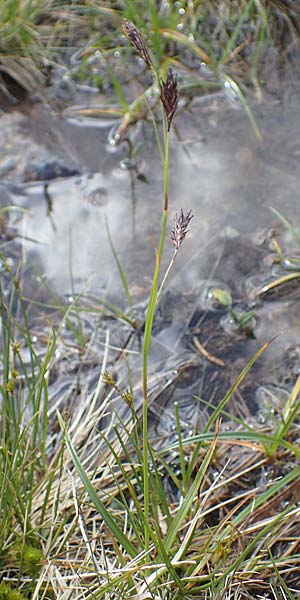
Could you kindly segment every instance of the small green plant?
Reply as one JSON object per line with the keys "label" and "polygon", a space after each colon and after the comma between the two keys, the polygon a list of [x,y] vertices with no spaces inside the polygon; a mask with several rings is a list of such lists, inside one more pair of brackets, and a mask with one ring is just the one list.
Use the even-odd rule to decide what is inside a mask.
{"label": "small green plant", "polygon": [[272,248],[276,255],[274,262],[281,267],[281,272],[275,277],[274,277],[257,290],[256,295],[258,296],[264,296],[290,284],[295,285],[300,278],[300,259],[298,255],[299,253],[300,241],[299,234],[287,218],[282,213],[277,210],[272,208],[272,211],[290,234],[297,248],[295,255],[288,255],[283,251],[275,233],[273,233],[270,240]]}
{"label": "small green plant", "polygon": [[255,334],[251,325],[256,314],[254,310],[246,311],[240,316],[234,308],[232,299],[231,294],[227,291],[220,288],[214,288],[211,293],[214,300],[227,309],[230,316],[232,320],[237,327],[239,331],[240,331],[249,337],[255,338]]}

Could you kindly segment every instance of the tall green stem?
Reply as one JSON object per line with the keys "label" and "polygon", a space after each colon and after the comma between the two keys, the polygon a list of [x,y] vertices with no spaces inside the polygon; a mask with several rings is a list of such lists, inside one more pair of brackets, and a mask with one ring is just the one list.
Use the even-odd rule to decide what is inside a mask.
{"label": "tall green stem", "polygon": [[144,493],[145,545],[146,550],[149,546],[149,496],[148,473],[148,358],[152,335],[153,322],[158,296],[158,286],[161,263],[164,245],[168,211],[168,179],[169,157],[169,139],[166,120],[164,115],[164,191],[162,221],[159,245],[156,251],[156,261],[149,301],[148,306],[145,324],[143,351],[143,366],[142,370],[143,386],[142,434],[143,436],[143,477]]}

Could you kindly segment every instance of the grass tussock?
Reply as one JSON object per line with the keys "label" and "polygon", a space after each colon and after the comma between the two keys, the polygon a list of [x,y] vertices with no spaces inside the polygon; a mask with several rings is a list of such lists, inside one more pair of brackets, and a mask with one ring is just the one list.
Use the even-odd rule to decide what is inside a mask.
{"label": "grass tussock", "polygon": [[[0,571],[2,579],[0,590],[3,598],[154,598],[253,599],[258,597],[293,598],[299,586],[299,469],[299,379],[282,409],[262,426],[254,419],[246,422],[230,419],[225,407],[263,349],[256,355],[211,414],[203,431],[186,437],[182,433],[176,405],[177,439],[171,443],[151,436],[147,439],[147,464],[145,469],[141,416],[135,412],[134,400],[142,391],[134,386],[129,394],[107,369],[109,358],[109,341],[103,356],[97,387],[82,398],[76,411],[69,411],[62,397],[57,418],[49,406],[48,379],[56,360],[56,336],[50,332],[47,348],[42,357],[37,355],[27,322],[27,315],[17,276],[13,276],[10,295],[2,291],[1,302],[3,353],[1,428],[1,536]],[[127,405],[125,419],[114,408],[119,401]],[[146,475],[149,502],[145,513],[144,479]],[[108,424],[104,430],[98,426],[105,419]]]}
{"label": "grass tussock", "polygon": [[72,36],[72,27],[76,19],[76,3],[61,3],[54,0],[7,0],[1,3],[0,18],[1,39],[0,44],[0,91],[13,101],[14,81],[27,92],[33,92],[42,84],[43,80],[42,70],[58,59],[63,46],[67,46]]}
{"label": "grass tussock", "polygon": [[41,12],[41,4],[33,0],[8,0],[1,6],[0,19],[1,32],[0,53],[1,91],[8,93],[7,86],[7,82],[10,78],[15,81],[26,90],[31,91],[35,88],[39,79],[38,66],[43,54],[43,48],[42,35],[37,26],[38,17]]}
{"label": "grass tussock", "polygon": [[[117,390],[101,365],[100,390],[102,399],[105,390],[106,400],[95,403],[95,393],[86,397],[80,413],[59,418],[63,437],[55,427],[56,444],[49,434],[43,443],[35,428],[35,417],[30,420],[25,430],[20,418],[29,407],[28,392],[21,398],[20,384],[16,384],[7,401],[10,405],[19,397],[19,422],[11,417],[2,422],[2,469],[1,498],[2,534],[1,571],[5,583],[26,597],[113,598],[253,598],[265,594],[284,589],[293,594],[299,584],[295,568],[299,560],[299,467],[298,426],[292,422],[285,437],[280,419],[259,430],[257,423],[221,424],[217,410],[211,415],[211,424],[203,433],[183,439],[179,428],[177,442],[161,447],[154,438],[149,441],[148,486],[149,502],[147,522],[145,522],[143,485],[144,473],[140,419],[132,408],[126,421],[120,421],[116,412],[109,439],[96,425],[114,403]],[[150,541],[145,547],[145,529]],[[43,448],[49,457],[43,462]],[[45,415],[40,406],[39,420]]]}

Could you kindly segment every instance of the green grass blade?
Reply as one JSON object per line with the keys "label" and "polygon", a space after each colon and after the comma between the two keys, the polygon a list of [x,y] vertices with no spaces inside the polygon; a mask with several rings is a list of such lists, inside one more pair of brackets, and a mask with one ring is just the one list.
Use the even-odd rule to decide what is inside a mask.
{"label": "green grass blade", "polygon": [[86,490],[97,511],[98,511],[111,532],[118,542],[128,553],[131,558],[135,557],[138,553],[135,547],[125,535],[104,505],[82,466],[71,440],[66,430],[65,424],[60,414],[58,414],[58,418],[60,426],[65,436],[66,445],[75,467]]}
{"label": "green grass blade", "polygon": [[253,113],[239,85],[227,74],[223,74],[220,78],[225,88],[228,87],[228,94],[232,93],[239,101],[243,108],[249,120],[253,130],[258,140],[262,142],[262,135],[255,120]]}
{"label": "green grass blade", "polygon": [[[253,443],[261,443],[262,449],[269,446],[272,442],[277,443],[282,447],[287,449],[298,458],[300,458],[300,450],[298,446],[289,442],[286,440],[278,438],[278,436],[264,433],[258,431],[241,430],[237,431],[220,432],[218,438],[221,443],[222,441],[233,444],[237,441],[241,440]],[[201,444],[214,440],[214,433],[210,432],[206,432],[186,438],[182,440],[182,445]],[[158,455],[167,453],[178,449],[178,441],[171,444],[158,451]]]}
{"label": "green grass blade", "polygon": [[[160,30],[164,38],[169,39],[181,45],[188,47],[188,49],[199,57],[199,58],[210,66],[215,63],[215,59],[212,51],[209,45],[201,38],[201,42],[205,48],[206,51],[202,50],[195,42],[190,40],[186,35],[178,31],[171,30],[166,28]],[[199,40],[199,34],[198,36]]]}
{"label": "green grass blade", "polygon": [[[268,488],[268,489],[258,496],[251,502],[233,519],[233,524],[235,528],[241,523],[257,508],[261,506],[278,493],[280,493],[284,487],[296,479],[298,479],[300,475],[300,468],[296,467],[288,473],[288,474],[281,478]],[[225,537],[229,533],[229,526],[227,532],[224,531],[221,535]]]}
{"label": "green grass blade", "polygon": [[125,294],[132,316],[134,319],[134,315],[133,304],[127,280],[123,269],[119,259],[113,243],[108,224],[107,219],[105,219],[105,224],[108,238],[109,242],[113,255],[114,259],[116,263]]}
{"label": "green grass blade", "polygon": [[288,219],[283,216],[280,211],[272,207],[271,206],[271,210],[276,217],[281,221],[291,234],[297,246],[300,246],[300,237],[296,232],[293,226]]}
{"label": "green grass blade", "polygon": [[184,449],[182,442],[182,436],[180,420],[179,406],[177,400],[174,404],[175,416],[177,434],[178,442],[179,454],[181,474],[182,480],[183,488],[186,494],[188,484],[188,480],[185,460]]}
{"label": "green grass blade", "polygon": [[276,559],[275,559],[270,550],[270,555],[273,567],[274,570],[280,586],[278,594],[278,599],[283,597],[283,591],[286,596],[285,600],[295,600],[295,598],[294,594],[292,594],[283,578],[281,576],[277,567],[276,563]]}
{"label": "green grass blade", "polygon": [[248,0],[248,1],[244,10],[241,14],[235,27],[230,37],[219,62],[220,65],[224,63],[234,49],[236,41],[241,32],[242,27],[244,23],[248,16],[248,14],[254,3],[254,0]]}
{"label": "green grass blade", "polygon": [[299,396],[300,392],[300,376],[299,376],[286,402],[282,412],[282,421],[279,422],[276,432],[276,436],[278,441],[274,441],[270,446],[268,452],[270,456],[276,451],[281,442],[289,431],[295,419],[299,415],[300,405],[300,400]]}
{"label": "green grass blade", "polygon": [[257,351],[244,368],[238,376],[233,384],[229,390],[225,395],[223,399],[216,408],[213,413],[210,417],[204,429],[204,433],[208,431],[217,419],[229,400],[235,392],[249,371],[262,354],[269,346],[272,340],[267,342]]}
{"label": "green grass blade", "polygon": [[170,550],[178,534],[180,528],[194,501],[207,469],[210,463],[216,447],[218,428],[217,426],[217,432],[211,445],[198,471],[196,476],[175,517],[167,533],[164,546],[168,552]]}
{"label": "green grass blade", "polygon": [[[239,525],[245,521],[249,516],[255,512],[255,510],[264,504],[274,496],[282,491],[283,488],[296,479],[298,479],[300,475],[300,468],[296,466],[296,468],[269,487],[266,491],[251,500],[244,509],[243,509],[233,518],[232,522],[221,531],[218,536],[218,539],[210,549],[211,553],[215,547],[216,548],[218,543],[223,542],[229,537],[233,528],[238,529]],[[234,563],[234,565],[231,564],[227,571],[222,574],[222,579],[231,573],[235,565],[237,567],[240,561],[240,556]],[[206,564],[207,558],[205,557],[201,559],[203,568]],[[200,572],[201,565],[198,564],[196,568],[197,572]],[[216,565],[215,570],[219,573],[219,565]],[[247,546],[245,555],[250,551]],[[212,571],[211,575],[213,578],[214,574]],[[288,507],[287,511],[290,510]]]}

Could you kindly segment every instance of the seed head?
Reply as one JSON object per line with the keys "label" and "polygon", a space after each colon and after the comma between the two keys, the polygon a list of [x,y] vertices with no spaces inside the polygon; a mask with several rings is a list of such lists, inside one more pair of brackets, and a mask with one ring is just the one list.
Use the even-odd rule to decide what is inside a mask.
{"label": "seed head", "polygon": [[172,69],[169,65],[167,73],[166,81],[161,80],[161,89],[160,98],[164,108],[167,120],[168,131],[170,130],[171,124],[178,105],[178,92],[177,75],[173,73]]}
{"label": "seed head", "polygon": [[193,217],[191,210],[184,214],[182,208],[178,217],[177,213],[174,222],[174,228],[171,233],[171,239],[174,245],[176,252],[178,251],[180,246],[184,240],[188,232],[188,227],[190,222]]}
{"label": "seed head", "polygon": [[148,68],[152,69],[153,67],[150,55],[145,42],[142,35],[135,25],[131,21],[123,20],[122,27],[124,32],[126,36],[131,42],[135,47],[140,56],[145,62]]}

